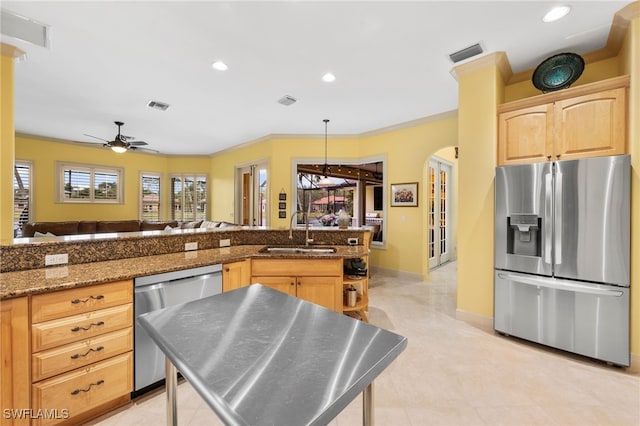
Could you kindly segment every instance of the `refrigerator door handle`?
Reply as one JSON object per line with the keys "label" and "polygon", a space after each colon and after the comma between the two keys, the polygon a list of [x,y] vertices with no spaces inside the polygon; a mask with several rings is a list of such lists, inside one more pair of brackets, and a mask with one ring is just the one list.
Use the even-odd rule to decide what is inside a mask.
{"label": "refrigerator door handle", "polygon": [[564,290],[579,293],[587,293],[601,296],[618,297],[623,295],[623,291],[604,289],[595,286],[579,284],[564,280],[544,278],[542,277],[531,278],[520,275],[507,273],[498,273],[499,278],[513,281],[524,284],[560,290]]}
{"label": "refrigerator door handle", "polygon": [[563,207],[562,198],[563,190],[562,192],[563,174],[557,169],[555,180],[554,218],[554,236],[555,240],[554,242],[555,264],[558,265],[562,263],[562,237]]}
{"label": "refrigerator door handle", "polygon": [[545,185],[543,226],[544,228],[544,253],[543,254],[545,264],[551,264],[552,244],[552,203],[552,174],[548,172],[545,176]]}

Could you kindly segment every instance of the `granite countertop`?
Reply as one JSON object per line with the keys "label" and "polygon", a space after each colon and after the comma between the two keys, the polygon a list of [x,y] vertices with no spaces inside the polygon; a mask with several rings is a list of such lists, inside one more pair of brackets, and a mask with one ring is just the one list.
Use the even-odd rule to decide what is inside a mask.
{"label": "granite countertop", "polygon": [[132,279],[136,277],[241,260],[247,258],[352,258],[368,255],[368,249],[363,246],[336,246],[336,253],[258,253],[266,245],[240,245],[229,247],[165,254],[106,261],[59,266],[11,272],[0,273],[0,300],[34,294],[122,280]]}

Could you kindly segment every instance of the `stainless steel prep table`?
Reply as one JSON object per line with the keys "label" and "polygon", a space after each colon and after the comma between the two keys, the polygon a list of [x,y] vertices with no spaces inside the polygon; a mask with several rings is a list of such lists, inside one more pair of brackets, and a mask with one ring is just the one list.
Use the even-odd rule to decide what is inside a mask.
{"label": "stainless steel prep table", "polygon": [[148,313],[137,319],[167,356],[167,424],[177,424],[176,399],[176,367],[226,425],[326,425],[360,393],[364,394],[363,419],[364,424],[373,424],[372,381],[407,347],[407,338],[316,305],[257,284],[240,289]]}

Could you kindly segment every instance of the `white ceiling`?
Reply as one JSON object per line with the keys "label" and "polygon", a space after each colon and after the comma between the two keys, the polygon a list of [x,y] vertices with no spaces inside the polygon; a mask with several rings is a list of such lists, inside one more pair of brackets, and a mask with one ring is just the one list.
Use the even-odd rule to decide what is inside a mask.
{"label": "white ceiling", "polygon": [[[457,109],[457,83],[450,73],[453,66],[447,55],[480,41],[487,53],[505,50],[514,72],[533,68],[550,55],[564,50],[582,54],[604,47],[614,14],[631,1],[564,1],[573,7],[567,18],[547,25],[540,19],[557,1],[469,1],[360,1],[200,2],[2,1],[2,8],[51,26],[49,49],[3,37],[4,41],[27,52],[27,59],[15,64],[15,126],[17,132],[74,141],[99,142],[84,133],[112,140],[117,130],[112,121],[124,121],[123,134],[134,136],[164,154],[210,154],[272,134],[324,134],[323,118],[330,118],[329,134],[357,134]],[[145,106],[152,99],[172,105],[165,113]],[[227,72],[214,71],[210,64],[220,58],[230,66]],[[276,101],[286,94],[299,100],[289,107]],[[321,81],[322,75],[330,70],[338,77],[332,84]]]}

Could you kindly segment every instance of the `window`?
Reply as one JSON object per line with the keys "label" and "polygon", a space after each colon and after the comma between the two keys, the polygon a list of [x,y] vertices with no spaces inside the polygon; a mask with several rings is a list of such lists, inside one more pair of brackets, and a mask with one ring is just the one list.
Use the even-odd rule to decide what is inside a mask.
{"label": "window", "polygon": [[[307,160],[293,160],[297,173],[292,186],[297,192],[297,197],[293,200],[292,213],[303,211],[310,211],[309,218],[310,225],[325,226],[337,225],[337,215],[340,210],[346,211],[351,217],[351,227],[366,226],[372,231],[372,246],[383,247],[385,242],[384,238],[385,218],[384,186],[386,181],[384,177],[385,163],[385,157],[378,156],[356,160],[338,160],[334,159],[325,165],[319,162],[311,163]],[[331,185],[320,185],[320,178],[326,175],[330,179]],[[304,214],[298,214],[296,223],[301,224],[304,218]]]}
{"label": "window", "polygon": [[171,219],[183,222],[205,220],[207,217],[207,177],[204,175],[190,175],[185,174],[181,175],[171,175]]}
{"label": "window", "polygon": [[161,197],[160,186],[161,179],[160,174],[143,172],[140,179],[141,192],[140,196],[141,202],[141,206],[140,219],[150,221],[160,221],[161,203]]}
{"label": "window", "polygon": [[58,163],[58,175],[59,179],[58,192],[58,201],[64,203],[108,203],[121,204],[123,201],[122,191],[123,183],[123,168],[110,168],[102,166],[82,164],[62,163]]}
{"label": "window", "polygon": [[32,201],[31,186],[32,188],[32,164],[29,162],[16,160],[14,167],[13,190],[13,219],[14,237],[22,237],[22,226],[31,220],[31,213],[33,209],[31,205]]}

